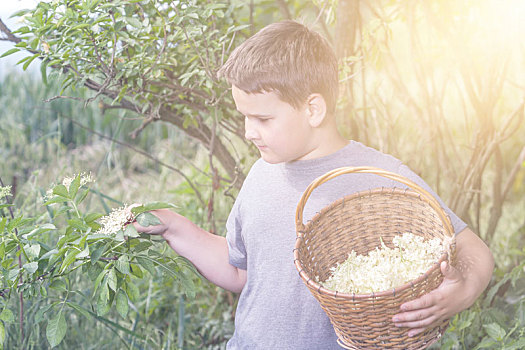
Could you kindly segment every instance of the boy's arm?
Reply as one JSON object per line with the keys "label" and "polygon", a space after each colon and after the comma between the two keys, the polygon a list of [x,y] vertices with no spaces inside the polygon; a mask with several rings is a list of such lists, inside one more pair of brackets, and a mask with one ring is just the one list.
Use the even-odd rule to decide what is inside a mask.
{"label": "boy's arm", "polygon": [[456,235],[456,251],[457,263],[455,268],[444,262],[440,265],[445,279],[438,288],[419,298],[401,305],[401,312],[393,317],[393,322],[399,327],[407,327],[412,328],[407,335],[413,336],[423,331],[427,328],[462,311],[471,306],[487,286],[491,278],[494,266],[494,262],[491,252],[484,242],[468,227]]}
{"label": "boy's arm", "polygon": [[150,211],[158,217],[163,224],[159,225],[143,227],[136,222],[132,223],[139,232],[161,235],[175,252],[191,261],[200,273],[211,282],[225,289],[235,292],[240,292],[243,288],[246,281],[246,271],[238,268],[230,264],[227,243],[225,238],[208,232],[199,227],[186,218],[172,211],[165,209]]}

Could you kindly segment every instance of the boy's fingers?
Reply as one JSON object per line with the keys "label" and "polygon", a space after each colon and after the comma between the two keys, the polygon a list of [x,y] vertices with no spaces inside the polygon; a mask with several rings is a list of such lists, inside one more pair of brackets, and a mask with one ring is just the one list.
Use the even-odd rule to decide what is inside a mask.
{"label": "boy's fingers", "polygon": [[435,304],[434,303],[433,298],[433,293],[431,292],[422,296],[417,299],[402,304],[400,308],[401,312],[405,312],[415,310],[424,309],[430,307]]}
{"label": "boy's fingers", "polygon": [[415,336],[420,333],[424,331],[427,328],[415,328],[417,329],[412,329],[408,332],[408,336],[411,337]]}
{"label": "boy's fingers", "polygon": [[147,227],[141,225],[136,221],[135,220],[132,224],[138,232],[156,235],[161,234],[162,234],[164,230],[164,226],[162,225],[147,226]]}

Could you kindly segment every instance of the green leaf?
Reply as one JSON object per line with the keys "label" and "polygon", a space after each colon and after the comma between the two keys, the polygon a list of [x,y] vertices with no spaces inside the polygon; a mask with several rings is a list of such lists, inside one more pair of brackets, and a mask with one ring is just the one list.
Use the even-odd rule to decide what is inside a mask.
{"label": "green leaf", "polygon": [[115,266],[117,269],[117,270],[126,275],[130,273],[130,269],[129,260],[127,256],[125,255],[121,255],[117,261],[115,262]]}
{"label": "green leaf", "polygon": [[51,258],[53,255],[58,253],[59,251],[55,248],[43,254],[39,259],[41,262],[41,260],[45,260]]}
{"label": "green leaf", "polygon": [[56,196],[51,199],[45,202],[44,205],[49,205],[57,203],[61,203],[65,201],[64,197],[60,196]]}
{"label": "green leaf", "polygon": [[496,323],[489,323],[491,324],[483,325],[488,335],[493,339],[497,341],[502,341],[506,334],[506,333],[505,329],[504,329]]}
{"label": "green leaf", "polygon": [[91,281],[95,281],[99,275],[103,270],[101,264],[96,263],[88,265],[87,269],[88,272],[88,276]]}
{"label": "green leaf", "polygon": [[5,57],[12,54],[20,51],[21,50],[17,48],[13,48],[3,53],[0,57],[1,58]]}
{"label": "green leaf", "polygon": [[106,234],[89,234],[87,238],[88,241],[93,241],[98,240],[107,239],[110,237]]}
{"label": "green leaf", "polygon": [[66,304],[77,311],[85,317],[89,319],[93,316],[88,312],[90,311],[86,309],[80,305],[76,303],[68,301]]}
{"label": "green leaf", "polygon": [[469,311],[468,310],[466,311],[460,315],[458,322],[458,330],[462,330],[467,328],[471,326],[476,314],[475,312]]}
{"label": "green leaf", "polygon": [[52,281],[50,285],[49,284],[49,288],[59,291],[66,291],[67,289],[66,283],[64,281],[60,280],[57,279],[57,280]]}
{"label": "green leaf", "polygon": [[116,297],[116,308],[118,312],[121,316],[122,318],[126,318],[129,308],[127,295],[124,290],[120,289],[119,290]]}
{"label": "green leaf", "polygon": [[115,98],[114,102],[120,102],[124,96],[128,89],[128,86],[126,85],[124,85],[122,89],[120,91],[117,97]]}
{"label": "green leaf", "polygon": [[75,249],[69,251],[69,254],[67,254],[59,270],[60,273],[64,272],[65,269],[73,263],[76,259],[76,257],[80,252],[81,251]]}
{"label": "green leaf", "polygon": [[87,196],[89,192],[89,188],[87,189],[85,189],[81,194],[81,195],[76,198],[75,201],[77,204],[81,203]]}
{"label": "green leaf", "polygon": [[110,269],[108,274],[107,277],[107,283],[110,288],[114,291],[116,292],[117,290],[117,278],[116,273],[114,268]]}
{"label": "green leaf", "polygon": [[103,245],[99,247],[91,254],[91,263],[92,265],[96,263],[99,260],[106,248],[106,247],[107,246]]}
{"label": "green leaf", "polygon": [[77,218],[72,218],[74,219],[67,220],[68,225],[79,230],[83,232],[86,232],[88,229],[89,231],[89,226],[85,225],[83,221],[81,219]]}
{"label": "green leaf", "polygon": [[76,195],[80,186],[80,179],[81,175],[79,173],[73,180],[69,186],[69,194],[71,198],[74,198]]}
{"label": "green leaf", "polygon": [[60,312],[53,317],[53,318],[49,320],[46,330],[46,337],[52,348],[56,346],[62,341],[65,336],[67,332],[67,324],[64,316],[62,312]]}
{"label": "green leaf", "polygon": [[[101,286],[101,282],[106,275],[107,274],[107,270],[102,270],[97,277],[94,284],[93,296],[95,296],[96,293],[98,288]],[[104,283],[104,286],[106,286],[106,283]]]}
{"label": "green leaf", "polygon": [[[4,259],[5,255],[5,242],[1,242],[0,245],[0,261]],[[1,229],[0,231],[1,233]]]}
{"label": "green leaf", "polygon": [[139,29],[142,28],[142,23],[137,19],[133,17],[126,17],[125,19],[127,23],[134,27]]}
{"label": "green leaf", "polygon": [[525,347],[525,337],[521,336],[520,338],[505,346],[504,350],[517,350],[524,349]]}
{"label": "green leaf", "polygon": [[135,227],[131,224],[127,225],[123,233],[124,236],[131,237],[138,237],[140,236]]}
{"label": "green leaf", "polygon": [[128,295],[129,299],[133,302],[138,300],[139,296],[139,290],[137,286],[133,283],[131,282],[127,282],[125,285],[125,289]]}
{"label": "green leaf", "polygon": [[149,248],[154,244],[150,241],[144,240],[142,241],[140,241],[134,248],[135,253],[138,253],[148,249]]}
{"label": "green leaf", "polygon": [[61,184],[56,186],[53,189],[53,194],[69,199],[69,195],[68,191],[64,185]]}
{"label": "green leaf", "polygon": [[22,9],[24,10],[20,10],[11,15],[9,18],[20,17],[21,17],[30,12],[32,11],[29,9]]}
{"label": "green leaf", "polygon": [[40,70],[43,83],[46,85],[48,84],[47,76],[47,72],[48,60],[46,60],[42,62],[40,66]]}
{"label": "green leaf", "polygon": [[15,217],[13,220],[9,221],[8,225],[7,226],[7,231],[12,231],[16,228],[20,226],[22,221],[22,217]]}
{"label": "green leaf", "polygon": [[7,277],[9,281],[14,281],[18,276],[20,270],[19,268],[15,268],[8,271],[8,275]]}
{"label": "green leaf", "polygon": [[0,218],[0,233],[3,233],[4,230],[7,222],[7,217],[2,217],[4,218]]}
{"label": "green leaf", "polygon": [[134,264],[130,264],[130,268],[131,274],[135,276],[140,279],[144,276],[142,271],[138,265]]}
{"label": "green leaf", "polygon": [[193,18],[195,19],[199,19],[199,17],[197,13],[187,13],[187,17]]}
{"label": "green leaf", "polygon": [[89,245],[86,244],[85,248],[76,256],[77,259],[81,258],[85,258],[85,257],[89,256]]}
{"label": "green leaf", "polygon": [[494,347],[497,343],[492,339],[488,337],[484,337],[484,339],[479,343],[476,346],[473,350],[486,349],[493,349]]}
{"label": "green leaf", "polygon": [[71,30],[76,30],[89,27],[90,26],[92,25],[89,23],[82,23],[72,27]]}
{"label": "green leaf", "polygon": [[122,229],[117,232],[116,232],[114,236],[112,236],[113,240],[120,242],[123,242],[127,239],[125,239],[123,230]]}
{"label": "green leaf", "polygon": [[47,224],[44,224],[39,227],[41,231],[55,230],[56,228],[56,226],[55,225],[50,223],[45,223]]}
{"label": "green leaf", "polygon": [[0,314],[0,320],[4,321],[8,323],[14,322],[14,315],[12,311],[10,309],[6,308]]}
{"label": "green leaf", "polygon": [[29,245],[29,244],[24,246],[24,250],[30,259],[34,259],[38,258],[39,252],[40,254],[41,246],[38,244],[37,244]]}
{"label": "green leaf", "polygon": [[28,273],[32,274],[38,270],[38,262],[30,262],[32,263],[27,263],[23,265],[23,267]]}
{"label": "green leaf", "polygon": [[84,221],[87,223],[89,223],[93,222],[98,219],[102,217],[103,215],[99,213],[90,213],[84,217]]}
{"label": "green leaf", "polygon": [[3,348],[3,344],[5,340],[5,328],[3,322],[0,322],[0,350],[4,349]]}
{"label": "green leaf", "polygon": [[174,204],[165,202],[150,202],[152,203],[148,203],[138,206],[137,206],[131,209],[132,213],[136,215],[153,210],[161,209],[178,208]]}
{"label": "green leaf", "polygon": [[98,299],[97,306],[97,314],[98,316],[102,316],[109,312],[111,305],[109,301],[109,291],[106,283],[101,290],[101,292]]}
{"label": "green leaf", "polygon": [[137,218],[137,222],[144,227],[156,225],[160,225],[161,223],[159,219],[153,214],[148,212],[147,212],[140,214]]}
{"label": "green leaf", "polygon": [[146,258],[141,257],[137,257],[136,259],[139,265],[146,269],[152,276],[155,276],[156,275],[156,271],[154,263],[150,260]]}
{"label": "green leaf", "polygon": [[108,301],[109,299],[109,290],[107,282],[103,283],[100,290],[99,299],[101,299],[105,301]]}
{"label": "green leaf", "polygon": [[34,318],[34,322],[37,323],[41,322],[44,318],[44,314],[55,305],[58,303],[52,303],[54,304],[49,304],[42,307],[37,311]]}
{"label": "green leaf", "polygon": [[36,54],[35,54],[31,57],[24,63],[23,68],[24,72],[28,67],[30,63],[31,64],[34,60],[35,59],[41,55],[38,53]]}

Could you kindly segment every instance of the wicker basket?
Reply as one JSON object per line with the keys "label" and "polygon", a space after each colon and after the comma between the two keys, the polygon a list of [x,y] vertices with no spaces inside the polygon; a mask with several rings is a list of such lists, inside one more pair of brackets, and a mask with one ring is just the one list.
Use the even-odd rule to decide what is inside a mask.
{"label": "wicker basket", "polygon": [[[439,266],[440,262],[446,259],[453,263],[455,253],[454,244],[425,274],[414,280],[392,290],[369,294],[346,294],[324,288],[316,281],[324,281],[330,276],[332,267],[346,260],[352,249],[358,254],[365,254],[380,244],[379,234],[387,245],[391,246],[392,237],[408,232],[430,239],[436,237],[453,242],[454,231],[449,219],[434,197],[421,187],[404,177],[378,168],[366,167],[347,167],[333,170],[318,178],[306,189],[297,207],[296,216],[297,239],[294,251],[294,261],[301,278],[318,301],[330,319],[338,338],[339,344],[348,349],[422,349],[437,341],[448,325],[448,319],[435,327],[413,337],[408,337],[408,329],[395,327],[391,318],[399,312],[401,304],[425,294],[439,286],[443,278]],[[389,188],[381,188],[352,194],[336,201],[321,210],[304,226],[303,221],[304,207],[313,190],[320,185],[338,176],[350,173],[369,173],[395,180],[407,186],[411,189]]]}

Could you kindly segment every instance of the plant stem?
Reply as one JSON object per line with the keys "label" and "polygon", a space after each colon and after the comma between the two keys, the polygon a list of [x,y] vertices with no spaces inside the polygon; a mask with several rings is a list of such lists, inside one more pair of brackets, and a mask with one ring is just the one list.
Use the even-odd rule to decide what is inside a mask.
{"label": "plant stem", "polygon": [[[19,294],[19,327],[21,338],[22,350],[24,349],[23,344],[25,336],[24,331],[24,306],[23,293],[22,290]],[[23,284],[22,269],[22,257],[23,256],[19,255],[18,260],[19,267],[20,269],[19,282]],[[25,251],[21,247],[20,243],[18,240],[18,231],[15,227],[15,235],[19,244],[18,245],[17,250],[22,250],[25,256]],[[13,210],[11,206],[8,207],[11,219],[14,219],[14,215]],[[0,176],[0,186],[4,187],[5,186]],[[9,197],[5,196],[7,203],[9,203]],[[27,255],[26,258],[27,260]]]}
{"label": "plant stem", "polygon": [[71,204],[72,204],[74,208],[78,218],[82,218],[81,217],[80,213],[73,199],[71,199]]}

